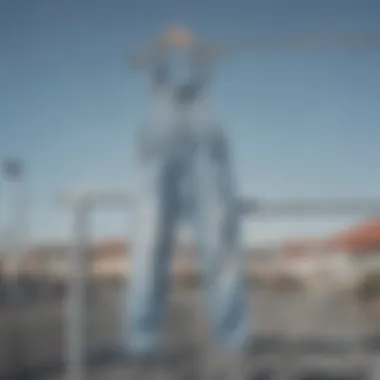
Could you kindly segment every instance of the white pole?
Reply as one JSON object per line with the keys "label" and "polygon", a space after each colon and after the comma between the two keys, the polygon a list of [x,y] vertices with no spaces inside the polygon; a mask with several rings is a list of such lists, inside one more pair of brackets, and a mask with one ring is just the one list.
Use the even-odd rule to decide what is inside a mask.
{"label": "white pole", "polygon": [[66,380],[84,380],[87,378],[86,369],[86,360],[87,352],[86,309],[87,299],[86,294],[87,254],[86,250],[88,241],[88,220],[89,208],[87,202],[79,201],[74,208],[74,215],[73,246],[69,258],[68,288],[67,311],[67,367]]}
{"label": "white pole", "polygon": [[74,215],[73,228],[73,245],[69,256],[68,275],[68,295],[66,313],[67,338],[66,347],[67,362],[66,377],[67,380],[87,380],[86,366],[88,334],[89,326],[86,312],[88,308],[87,285],[87,275],[89,266],[88,257],[90,218],[91,210],[96,206],[118,206],[125,207],[129,205],[129,199],[128,194],[124,191],[113,190],[115,191],[96,191],[73,193],[66,192],[60,197],[61,201],[69,204]]}

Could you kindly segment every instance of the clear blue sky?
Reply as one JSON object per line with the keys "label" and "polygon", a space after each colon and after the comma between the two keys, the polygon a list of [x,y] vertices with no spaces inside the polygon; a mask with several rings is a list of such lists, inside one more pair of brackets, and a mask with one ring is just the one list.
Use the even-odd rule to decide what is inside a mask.
{"label": "clear blue sky", "polygon": [[[133,180],[133,136],[147,109],[148,87],[143,75],[126,68],[126,53],[172,24],[183,24],[193,29],[199,36],[213,40],[237,40],[258,34],[284,35],[289,34],[328,33],[340,30],[380,30],[380,2],[365,0],[293,0],[199,1],[159,0],[1,0],[0,5],[0,150],[1,156],[18,155],[27,162],[32,190],[32,240],[64,239],[69,233],[69,218],[56,204],[55,198],[59,191],[72,186],[91,187],[128,187]],[[363,195],[380,196],[380,52],[347,52],[288,52],[244,54],[219,64],[215,77],[212,104],[217,116],[229,129],[242,193],[277,197],[294,196]],[[247,223],[246,235],[256,240],[308,233],[324,233],[334,226],[339,227],[342,221],[319,221],[314,223],[307,221],[273,223],[268,221]],[[118,213],[103,213],[95,218],[95,233],[118,234],[128,229]],[[3,203],[7,201],[10,190],[3,186]]]}

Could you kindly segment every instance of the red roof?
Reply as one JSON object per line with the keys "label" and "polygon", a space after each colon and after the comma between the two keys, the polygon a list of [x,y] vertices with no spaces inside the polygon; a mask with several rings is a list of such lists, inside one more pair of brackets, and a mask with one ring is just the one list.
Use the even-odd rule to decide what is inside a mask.
{"label": "red roof", "polygon": [[350,228],[349,229],[330,238],[327,243],[330,248],[335,249],[341,249],[353,251],[363,251],[368,249],[380,247],[380,219],[373,219],[366,222],[361,225]]}
{"label": "red roof", "polygon": [[285,242],[282,247],[283,251],[286,255],[297,255],[295,256],[306,254],[316,243],[328,251],[335,250],[342,250],[354,252],[364,252],[373,249],[380,248],[380,219],[371,219],[359,225],[351,227],[324,240],[319,240],[321,241],[305,238],[293,239]]}

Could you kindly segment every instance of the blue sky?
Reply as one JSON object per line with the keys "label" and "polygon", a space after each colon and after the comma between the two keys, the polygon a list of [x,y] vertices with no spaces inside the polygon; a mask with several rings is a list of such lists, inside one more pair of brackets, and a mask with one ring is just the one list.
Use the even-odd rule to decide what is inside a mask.
{"label": "blue sky", "polygon": [[[215,41],[236,41],[258,34],[279,35],[306,35],[310,33],[333,33],[340,30],[380,30],[380,4],[377,0],[262,1],[250,0],[245,1],[101,0],[1,0],[0,8],[0,155],[22,156],[28,166],[32,205],[32,222],[31,235],[34,240],[66,239],[70,231],[69,214],[57,205],[56,198],[60,190],[71,187],[128,188],[135,177],[132,161],[134,152],[133,139],[136,128],[144,121],[147,110],[148,89],[146,79],[142,73],[129,70],[126,65],[126,53],[142,43],[147,42],[168,26],[182,24],[194,30],[200,37]],[[380,50],[369,52],[293,52],[245,53],[218,64],[212,95],[212,106],[218,119],[228,128],[233,146],[240,187],[243,194],[272,197],[321,196],[380,196],[379,164],[380,160]],[[352,220],[333,220],[329,219],[314,221],[250,221],[245,228],[245,238],[255,241],[305,234],[323,234]],[[115,212],[96,213],[94,224],[94,235],[120,234],[129,231],[125,216]],[[2,205],[9,202],[10,186],[2,184]]]}

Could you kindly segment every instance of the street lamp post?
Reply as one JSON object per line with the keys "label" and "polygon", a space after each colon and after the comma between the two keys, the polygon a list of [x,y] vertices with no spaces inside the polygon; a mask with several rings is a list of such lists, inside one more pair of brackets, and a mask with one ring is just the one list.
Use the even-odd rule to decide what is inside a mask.
{"label": "street lamp post", "polygon": [[5,253],[4,260],[6,264],[7,275],[6,282],[6,296],[10,313],[12,319],[11,323],[9,348],[13,367],[16,371],[22,370],[23,360],[22,354],[23,346],[22,338],[20,335],[20,305],[22,298],[19,275],[20,266],[24,249],[25,251],[26,214],[27,216],[26,201],[25,171],[22,161],[16,158],[9,158],[3,161],[2,174],[2,179],[12,185],[10,212],[6,220],[7,235],[3,238],[6,240],[5,245]]}
{"label": "street lamp post", "polygon": [[25,238],[24,234],[26,217],[25,200],[26,194],[24,194],[25,190],[24,182],[25,176],[23,163],[18,158],[9,158],[3,161],[2,173],[3,179],[12,185],[11,197],[10,201],[11,207],[6,222],[7,235],[5,238],[5,247],[6,253],[5,258],[9,272],[8,274],[9,290],[8,295],[12,303],[19,295],[18,279],[19,275],[19,268],[21,256],[21,252],[24,248]]}

